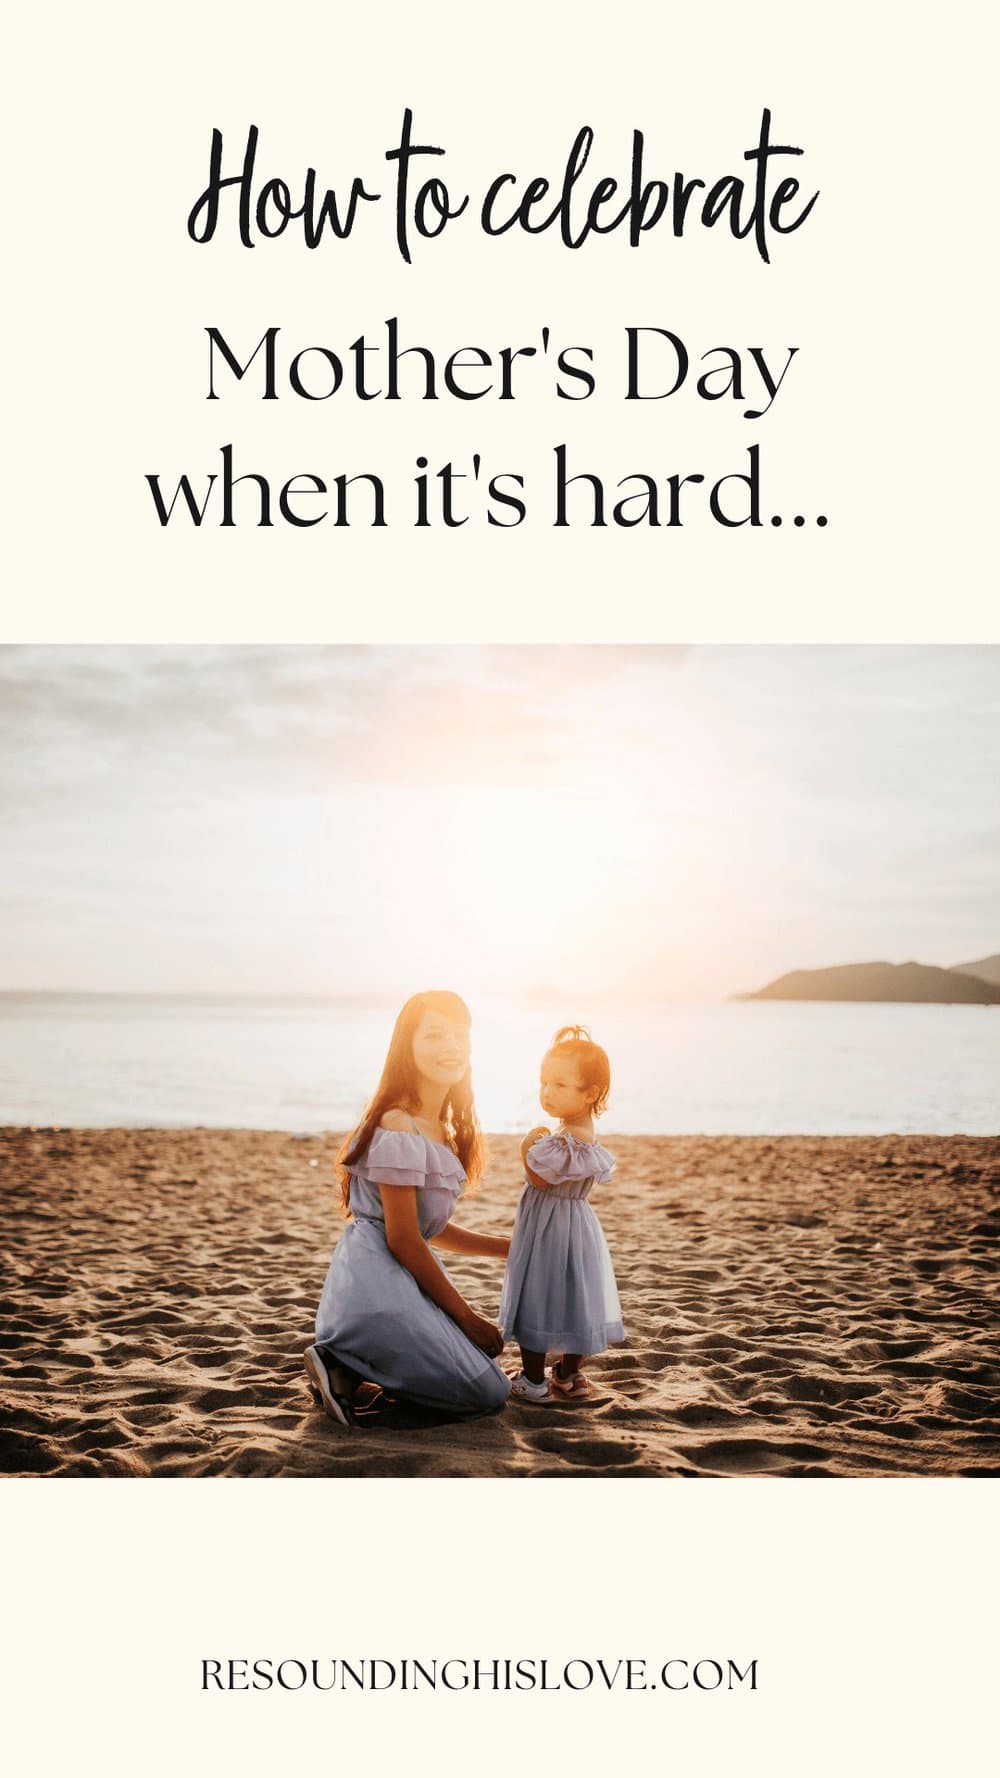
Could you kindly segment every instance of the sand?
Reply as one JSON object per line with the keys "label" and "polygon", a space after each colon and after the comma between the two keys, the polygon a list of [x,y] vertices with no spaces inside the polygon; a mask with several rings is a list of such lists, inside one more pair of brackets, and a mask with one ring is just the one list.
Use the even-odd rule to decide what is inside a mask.
{"label": "sand", "polygon": [[[615,1257],[628,1343],[591,1362],[592,1400],[546,1408],[511,1402],[500,1416],[458,1424],[401,1404],[348,1432],[318,1413],[307,1394],[300,1365],[338,1222],[330,1176],[337,1138],[249,1132],[29,1130],[0,1131],[3,1271],[0,1349],[0,1469],[7,1474],[65,1476],[976,1476],[1000,1474],[1000,1369],[997,1244],[1000,1227],[1000,1138],[604,1138],[619,1157],[619,1177],[593,1197]],[[457,1220],[493,1232],[508,1231],[520,1186],[515,1138],[495,1138],[487,1178]],[[482,1312],[495,1315],[502,1271],[498,1262],[445,1257],[453,1278]]]}

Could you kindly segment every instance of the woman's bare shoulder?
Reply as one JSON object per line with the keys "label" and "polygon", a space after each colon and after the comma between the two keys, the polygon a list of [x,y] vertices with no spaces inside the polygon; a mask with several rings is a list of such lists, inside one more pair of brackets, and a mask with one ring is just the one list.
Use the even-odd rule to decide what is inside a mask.
{"label": "woman's bare shoulder", "polygon": [[411,1114],[401,1108],[396,1107],[385,1110],[381,1115],[379,1121],[380,1128],[392,1131],[410,1133],[418,1133],[415,1121]]}

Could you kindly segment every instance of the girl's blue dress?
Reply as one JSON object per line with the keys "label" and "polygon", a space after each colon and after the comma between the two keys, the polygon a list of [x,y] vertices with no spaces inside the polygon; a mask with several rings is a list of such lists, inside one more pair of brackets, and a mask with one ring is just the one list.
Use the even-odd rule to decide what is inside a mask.
{"label": "girl's blue dress", "polygon": [[587,1199],[593,1184],[609,1181],[617,1164],[611,1154],[599,1145],[564,1133],[540,1139],[527,1152],[530,1170],[549,1183],[543,1189],[526,1181],[517,1211],[498,1317],[504,1336],[533,1352],[595,1354],[624,1339],[620,1303],[610,1254],[601,1226]]}
{"label": "girl's blue dress", "polygon": [[375,1129],[366,1154],[349,1166],[351,1217],[333,1253],[316,1318],[316,1341],[354,1372],[388,1390],[458,1415],[475,1415],[503,1406],[511,1384],[499,1365],[473,1344],[446,1312],[420,1289],[412,1274],[388,1250],[380,1187],[416,1187],[419,1230],[427,1240],[446,1227],[466,1180],[462,1165],[451,1148],[414,1133]]}

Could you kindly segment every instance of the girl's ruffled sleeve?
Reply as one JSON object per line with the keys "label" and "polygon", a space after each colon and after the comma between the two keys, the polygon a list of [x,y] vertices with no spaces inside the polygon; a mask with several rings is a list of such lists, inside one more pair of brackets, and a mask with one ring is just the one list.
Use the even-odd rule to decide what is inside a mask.
{"label": "girl's ruffled sleeve", "polygon": [[590,1143],[564,1135],[542,1137],[526,1152],[529,1169],[540,1178],[553,1185],[591,1178],[598,1183],[605,1183],[612,1178],[617,1163],[609,1151],[595,1143]]}
{"label": "girl's ruffled sleeve", "polygon": [[392,1131],[379,1128],[374,1131],[366,1156],[360,1168],[366,1178],[374,1184],[418,1188],[447,1184],[456,1187],[464,1182],[465,1175],[457,1156],[441,1145],[433,1144],[416,1132]]}

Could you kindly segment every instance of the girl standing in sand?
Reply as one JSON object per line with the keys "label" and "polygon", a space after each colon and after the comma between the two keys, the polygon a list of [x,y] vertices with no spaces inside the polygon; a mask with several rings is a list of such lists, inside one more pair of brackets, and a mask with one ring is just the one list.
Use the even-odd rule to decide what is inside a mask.
{"label": "girl standing in sand", "polygon": [[333,1254],[316,1319],[316,1342],[305,1354],[306,1371],[316,1400],[341,1424],[353,1424],[352,1396],[363,1379],[385,1390],[465,1417],[501,1408],[511,1383],[495,1360],[504,1343],[500,1331],[462,1299],[427,1242],[461,1253],[505,1258],[510,1244],[505,1238],[480,1235],[450,1225],[451,1212],[466,1183],[474,1184],[483,1169],[485,1149],[475,1110],[469,1059],[470,1014],[457,994],[434,992],[413,995],[398,1016],[380,1082],[363,1118],[337,1157],[347,1227]]}
{"label": "girl standing in sand", "polygon": [[[624,1339],[620,1304],[609,1250],[598,1219],[587,1201],[593,1184],[609,1181],[617,1164],[609,1152],[596,1143],[594,1119],[604,1110],[611,1084],[608,1057],[583,1026],[562,1027],[542,1061],[540,1100],[543,1110],[560,1120],[554,1135],[544,1126],[531,1131],[520,1147],[527,1180],[518,1206],[498,1318],[505,1337],[518,1340],[523,1368],[512,1380],[512,1395],[533,1403],[587,1396],[591,1388],[581,1369],[582,1359]],[[548,1352],[560,1353],[546,1381],[545,1363]]]}

